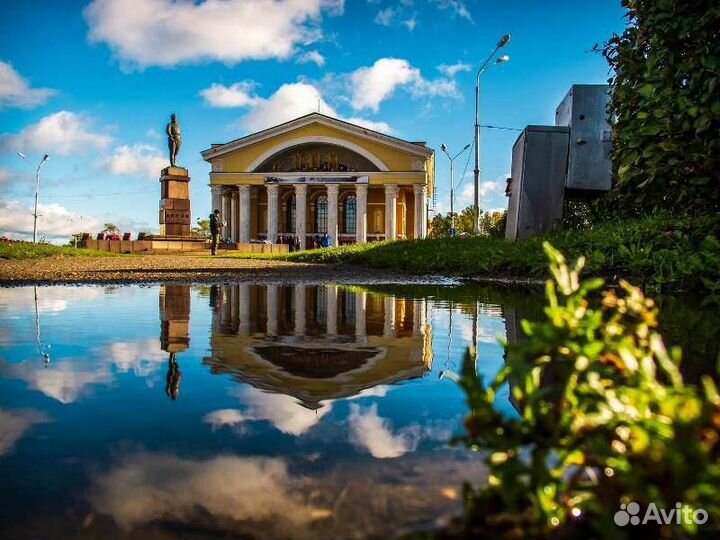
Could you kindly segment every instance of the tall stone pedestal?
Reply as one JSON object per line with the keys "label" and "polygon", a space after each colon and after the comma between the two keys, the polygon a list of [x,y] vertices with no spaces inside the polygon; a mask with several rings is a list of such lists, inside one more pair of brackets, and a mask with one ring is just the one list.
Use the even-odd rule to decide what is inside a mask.
{"label": "tall stone pedestal", "polygon": [[161,193],[159,219],[160,227],[160,236],[190,236],[191,215],[189,191],[190,177],[186,168],[170,166],[162,170],[160,179],[161,187]]}
{"label": "tall stone pedestal", "polygon": [[190,290],[190,285],[162,285],[160,289],[159,306],[161,326],[160,339],[162,350],[173,353],[181,352],[189,348]]}

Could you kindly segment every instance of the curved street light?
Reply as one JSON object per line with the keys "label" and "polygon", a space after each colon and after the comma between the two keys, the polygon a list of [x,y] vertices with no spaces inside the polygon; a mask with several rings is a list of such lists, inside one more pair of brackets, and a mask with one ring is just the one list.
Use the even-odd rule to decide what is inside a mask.
{"label": "curved street light", "polygon": [[473,228],[474,235],[479,235],[479,210],[480,176],[479,161],[480,163],[480,136],[479,113],[480,78],[481,74],[494,65],[505,63],[511,59],[508,55],[503,55],[497,58],[493,64],[490,63],[498,52],[501,49],[507,45],[511,38],[510,34],[505,34],[498,42],[495,48],[478,70],[476,77],[475,96],[475,130],[474,134],[475,148],[474,187],[473,217],[474,221]]}
{"label": "curved street light", "polygon": [[450,207],[451,225],[451,229],[455,229],[454,197],[454,173],[453,164],[454,160],[462,154],[466,150],[472,145],[468,144],[465,147],[452,157],[450,153],[448,147],[443,143],[440,148],[449,160],[450,166],[450,183],[451,187],[450,194]]}
{"label": "curved street light", "polygon": [[[46,153],[41,161],[37,166],[36,171],[35,202],[34,205],[34,210],[33,217],[34,215],[33,230],[33,243],[36,243],[37,239],[37,229],[38,207],[39,192],[40,178],[40,170],[44,163],[49,159],[49,155]],[[30,164],[30,162],[26,155],[21,152],[17,152],[18,156]]]}

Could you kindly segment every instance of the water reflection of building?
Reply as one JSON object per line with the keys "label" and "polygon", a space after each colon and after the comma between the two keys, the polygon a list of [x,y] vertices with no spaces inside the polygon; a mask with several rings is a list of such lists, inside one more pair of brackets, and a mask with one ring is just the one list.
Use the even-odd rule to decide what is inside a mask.
{"label": "water reflection of building", "polygon": [[322,401],[348,397],[375,386],[420,377],[430,369],[432,362],[432,332],[427,320],[425,300],[384,296],[337,286],[294,286],[238,284],[218,287],[211,294],[214,311],[211,342],[212,356],[203,360],[216,373],[229,374],[260,389],[294,396],[307,408],[319,408]]}
{"label": "water reflection of building", "polygon": [[190,293],[190,285],[164,285],[160,287],[159,300],[159,308],[161,324],[161,331],[160,340],[162,350],[169,352],[168,367],[165,390],[168,397],[174,400],[178,398],[180,389],[181,373],[179,365],[176,358],[176,354],[185,350],[189,347]]}

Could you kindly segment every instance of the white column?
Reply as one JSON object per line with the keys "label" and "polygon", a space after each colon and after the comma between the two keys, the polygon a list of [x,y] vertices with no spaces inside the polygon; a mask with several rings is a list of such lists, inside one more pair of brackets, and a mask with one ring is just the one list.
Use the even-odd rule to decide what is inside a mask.
{"label": "white column", "polygon": [[211,185],[211,207],[210,212],[213,213],[215,209],[219,210],[221,212],[223,211],[222,206],[222,186],[216,185]]}
{"label": "white column", "polygon": [[238,193],[236,189],[230,193],[231,198],[230,213],[230,235],[233,242],[238,242],[239,235],[238,228],[239,223],[238,220]]}
{"label": "white column", "polygon": [[394,184],[385,185],[385,240],[392,240],[396,239],[397,211],[397,206],[398,186]]}
{"label": "white column", "polygon": [[306,249],[306,218],[307,196],[307,185],[303,184],[295,184],[296,204],[296,229],[295,234],[299,237],[300,243],[300,249],[302,250]]}
{"label": "white column", "polygon": [[328,285],[326,288],[326,332],[329,335],[337,335],[337,305],[338,291],[336,286]]}
{"label": "white column", "polygon": [[328,201],[328,233],[334,246],[339,245],[338,238],[338,208],[339,184],[326,184]]}
{"label": "white column", "polygon": [[267,328],[267,334],[271,336],[276,336],[278,333],[278,321],[277,317],[278,303],[278,289],[277,285],[267,285],[266,292],[266,306]]}
{"label": "white column", "polygon": [[238,334],[244,336],[249,335],[251,326],[250,315],[250,285],[246,284],[241,284],[238,286],[239,292],[238,296],[239,312],[239,325]]}
{"label": "white column", "polygon": [[239,210],[238,214],[239,228],[238,238],[239,243],[249,243],[250,239],[250,192],[251,186],[247,185],[239,185]]}
{"label": "white column", "polygon": [[367,184],[356,184],[356,243],[367,243],[367,208],[368,186]]}
{"label": "white column", "polygon": [[414,208],[415,222],[414,226],[415,238],[424,238],[426,235],[427,215],[426,208],[426,193],[425,186],[421,184],[416,184],[414,187],[414,199],[415,203]]}
{"label": "white column", "polygon": [[294,331],[297,336],[305,336],[305,320],[306,312],[305,314],[306,298],[306,286],[302,284],[297,284],[294,288],[295,310],[295,326]]}
{"label": "white column", "polygon": [[413,300],[413,335],[424,335],[424,329],[426,317],[425,314],[425,306],[424,301],[420,300]]}
{"label": "white column", "polygon": [[222,235],[223,239],[231,235],[231,195],[229,189],[223,189],[222,198],[222,207],[221,211],[223,220],[225,224],[222,231]]}
{"label": "white column", "polygon": [[363,291],[355,293],[355,334],[357,343],[363,345],[367,344],[366,313],[366,299],[367,293]]}
{"label": "white column", "polygon": [[267,190],[267,200],[268,204],[267,215],[267,239],[274,244],[277,242],[278,230],[278,204],[279,186],[276,184],[269,184],[266,186]]}
{"label": "white column", "polygon": [[386,337],[395,337],[395,310],[396,302],[395,297],[391,296],[386,296],[384,299],[384,330],[383,335]]}

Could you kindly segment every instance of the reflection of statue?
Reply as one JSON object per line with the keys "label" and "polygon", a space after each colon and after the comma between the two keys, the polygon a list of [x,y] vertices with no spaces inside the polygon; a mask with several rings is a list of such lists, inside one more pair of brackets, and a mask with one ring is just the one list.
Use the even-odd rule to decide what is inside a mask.
{"label": "reflection of statue", "polygon": [[181,146],[182,140],[180,127],[177,121],[177,114],[171,114],[171,122],[167,124],[166,131],[168,138],[168,143],[170,163],[171,167],[176,165],[176,158]]}
{"label": "reflection of statue", "polygon": [[169,357],[167,374],[166,379],[165,393],[170,399],[175,400],[178,398],[179,394],[181,377],[182,377],[178,364],[175,357],[175,353],[171,352]]}

